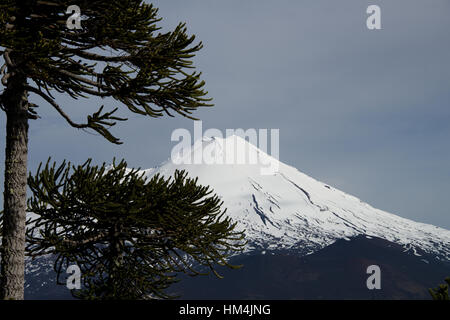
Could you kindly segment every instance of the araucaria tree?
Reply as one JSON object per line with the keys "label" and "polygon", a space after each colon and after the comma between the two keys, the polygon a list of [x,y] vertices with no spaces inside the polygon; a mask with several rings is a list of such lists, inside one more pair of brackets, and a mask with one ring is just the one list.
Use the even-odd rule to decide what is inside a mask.
{"label": "araucaria tree", "polygon": [[[188,36],[184,25],[180,24],[173,31],[161,33],[157,25],[159,20],[156,8],[139,0],[75,0],[65,1],[51,0],[47,1],[33,0],[0,0],[0,53],[5,61],[1,69],[1,82],[4,88],[0,96],[0,105],[7,118],[4,195],[4,221],[2,231],[1,296],[5,299],[22,299],[24,286],[24,265],[28,136],[28,120],[40,118],[35,104],[30,101],[29,94],[37,95],[53,107],[71,127],[82,129],[92,129],[113,143],[121,143],[108,129],[117,122],[127,120],[116,116],[116,109],[105,111],[102,106],[81,122],[71,119],[55,98],[55,93],[67,95],[74,99],[91,97],[112,98],[133,113],[153,117],[157,117],[174,112],[191,118],[191,112],[199,107],[210,106],[199,74],[191,70],[193,56],[202,47],[201,43],[195,44],[193,36]],[[66,12],[80,8],[81,16],[79,22],[72,12]]]}
{"label": "araucaria tree", "polygon": [[173,178],[166,179],[158,175],[147,180],[140,171],[127,169],[125,161],[109,166],[93,166],[90,161],[77,167],[64,163],[59,166],[48,164],[34,176],[30,176],[28,182],[33,196],[28,200],[29,210],[38,216],[30,222],[31,227],[27,229],[28,251],[32,258],[50,253],[56,254],[55,270],[58,276],[65,275],[69,265],[77,264],[81,271],[83,288],[71,291],[75,297],[86,299],[137,299],[168,298],[172,295],[164,290],[177,280],[176,272],[184,272],[194,275],[211,271],[217,274],[215,268],[216,264],[235,268],[226,261],[230,255],[240,251],[244,244],[242,232],[235,231],[235,225],[221,208],[221,201],[210,188],[198,185],[197,179],[187,178],[185,172],[176,171]]}
{"label": "araucaria tree", "polygon": [[433,300],[450,300],[449,292],[450,284],[450,277],[447,277],[445,280],[446,284],[441,284],[435,289],[429,289],[429,292]]}

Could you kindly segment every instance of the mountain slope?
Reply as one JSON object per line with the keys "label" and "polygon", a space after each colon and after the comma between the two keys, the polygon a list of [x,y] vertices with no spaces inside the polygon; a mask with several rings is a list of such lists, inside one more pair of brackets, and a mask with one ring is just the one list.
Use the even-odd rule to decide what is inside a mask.
{"label": "mountain slope", "polygon": [[[450,270],[450,231],[430,225],[416,222],[376,209],[354,197],[316,180],[271,157],[239,137],[233,136],[227,139],[213,138],[198,142],[190,152],[173,160],[177,162],[195,158],[202,150],[216,160],[223,159],[230,155],[230,150],[241,150],[247,159],[261,157],[259,164],[179,164],[169,161],[158,167],[142,171],[148,178],[158,173],[169,177],[176,169],[187,170],[191,177],[198,177],[201,184],[211,186],[217,194],[221,196],[228,215],[238,222],[238,228],[245,229],[249,242],[245,254],[234,257],[231,263],[244,264],[243,270],[222,270],[226,280],[220,280],[209,277],[184,278],[176,289],[184,298],[281,299],[337,299],[356,298],[360,299],[429,298],[426,289],[440,283]],[[50,256],[27,262],[27,279],[26,298],[31,299],[71,299],[70,293],[66,288],[55,284],[56,275],[52,267],[54,257]],[[381,291],[373,292],[365,287],[366,269],[371,263],[381,266],[383,283]],[[263,175],[261,170],[271,164],[276,169],[272,174]]]}
{"label": "mountain slope", "polygon": [[[204,139],[196,143],[190,151],[158,167],[144,171],[148,178],[158,173],[169,177],[176,169],[187,170],[191,177],[198,177],[201,184],[209,185],[221,196],[228,213],[238,224],[240,229],[245,229],[249,243],[247,250],[262,249],[298,249],[303,254],[309,254],[327,246],[339,239],[346,239],[363,234],[380,238],[402,245],[405,251],[410,250],[417,253],[417,249],[433,254],[439,259],[446,261],[450,260],[450,231],[432,225],[416,222],[376,209],[356,198],[310,177],[270,156],[238,136],[232,136],[225,139],[218,138]],[[209,164],[176,164],[196,157],[202,153],[210,157]],[[235,155],[244,156],[248,159],[259,159],[258,164],[238,164]],[[261,175],[262,171],[269,164],[278,169],[271,174]],[[236,151],[229,157],[235,159],[234,164],[217,164],[222,158],[224,163],[232,150]]]}
{"label": "mountain slope", "polygon": [[[405,252],[402,246],[382,239],[363,236],[359,236],[346,240],[341,239],[315,253],[302,257],[292,250],[275,250],[249,253],[233,257],[230,263],[244,266],[239,270],[218,267],[218,271],[225,278],[219,279],[213,275],[192,277],[180,274],[181,281],[170,288],[170,293],[179,296],[183,299],[290,299],[431,299],[427,288],[435,288],[450,272],[450,263],[435,260],[433,255],[422,252],[420,257],[411,252]],[[27,286],[25,293],[26,299],[72,299],[69,290],[63,285],[55,285],[56,273],[50,268],[53,258],[47,257],[35,262],[35,268],[26,274]],[[379,265],[381,272],[381,290],[368,290],[366,284],[369,275],[366,273],[367,267],[374,264]]]}
{"label": "mountain slope", "polygon": [[[238,256],[232,259],[232,263],[244,266],[240,269],[234,270],[222,268],[219,271],[224,278],[220,279],[212,275],[205,277],[185,277],[171,289],[183,299],[239,299],[261,299],[265,300],[278,299],[391,299],[431,299],[427,289],[438,285],[449,273],[450,265],[437,261],[430,255],[423,253],[422,258],[411,253],[405,253],[402,246],[377,238],[368,238],[363,235],[346,240],[340,240],[310,255],[301,257],[289,250],[271,251],[264,254],[250,254]],[[369,265],[379,265],[381,272],[381,288],[377,290],[368,290],[366,283],[369,276],[366,272]],[[431,262],[423,263],[423,257]]]}

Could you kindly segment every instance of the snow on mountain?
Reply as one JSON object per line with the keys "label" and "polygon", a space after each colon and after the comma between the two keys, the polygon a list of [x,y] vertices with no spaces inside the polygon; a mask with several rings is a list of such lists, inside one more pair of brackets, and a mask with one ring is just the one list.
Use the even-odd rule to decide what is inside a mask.
{"label": "snow on mountain", "polygon": [[[431,225],[412,221],[374,208],[355,197],[314,179],[268,155],[239,136],[231,136],[225,139],[219,138],[206,138],[195,143],[189,152],[176,156],[159,167],[145,170],[146,177],[150,177],[158,173],[167,177],[173,174],[176,169],[188,171],[190,177],[198,177],[201,184],[210,185],[222,199],[229,215],[234,221],[238,221],[238,228],[245,229],[249,243],[247,250],[287,249],[292,248],[308,254],[331,244],[340,239],[346,239],[359,235],[379,237],[402,245],[416,255],[420,255],[420,250],[434,254],[438,259],[450,260],[450,231]],[[241,156],[246,155],[247,164],[222,164],[218,162],[231,163],[222,159],[231,159],[230,152]],[[200,164],[188,164],[189,160],[203,154],[208,158]],[[262,174],[269,164],[276,169],[270,174]],[[248,160],[258,158],[258,163],[250,164]]]}

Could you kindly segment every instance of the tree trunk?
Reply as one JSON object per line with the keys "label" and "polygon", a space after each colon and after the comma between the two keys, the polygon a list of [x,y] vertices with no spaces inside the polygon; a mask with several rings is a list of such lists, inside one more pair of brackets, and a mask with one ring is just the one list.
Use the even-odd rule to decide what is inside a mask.
{"label": "tree trunk", "polygon": [[5,167],[4,194],[4,211],[3,215],[1,277],[2,283],[0,295],[4,299],[20,300],[24,298],[25,240],[26,214],[27,165],[28,141],[28,110],[27,93],[24,89],[25,78],[19,74],[13,73],[2,98],[7,117],[6,134]]}
{"label": "tree trunk", "polygon": [[108,299],[123,299],[122,294],[122,289],[120,283],[120,279],[117,278],[118,274],[123,264],[123,248],[124,244],[122,240],[120,240],[120,233],[121,227],[118,225],[116,223],[110,232],[110,248],[109,253],[110,257],[108,281],[108,291],[106,295]]}

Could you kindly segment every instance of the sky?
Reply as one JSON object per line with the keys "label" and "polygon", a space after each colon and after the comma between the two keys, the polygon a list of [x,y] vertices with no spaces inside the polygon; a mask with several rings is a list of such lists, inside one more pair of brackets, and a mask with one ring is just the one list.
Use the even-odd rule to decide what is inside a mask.
{"label": "sky", "polygon": [[[280,0],[276,1],[260,0],[161,0],[151,2],[160,9],[163,30],[173,29],[179,22],[186,22],[189,34],[194,34],[205,46],[193,61],[200,72],[215,106],[195,113],[203,122],[203,128],[232,129],[280,129],[280,160],[319,180],[360,198],[375,207],[410,219],[450,229],[450,209],[447,203],[450,186],[450,40],[450,0],[399,0],[395,1],[331,0]],[[50,156],[57,162],[66,159],[78,164],[90,158],[99,163],[125,158],[131,167],[150,168],[168,159],[176,143],[171,141],[171,132],[179,127],[193,131],[193,121],[182,117],[153,119],[122,111],[129,121],[118,125],[111,131],[125,143],[119,146],[109,143],[100,136],[69,127],[52,108],[34,96],[30,96],[39,106],[41,119],[30,122],[29,170],[33,171]],[[57,100],[74,119],[82,121],[103,103],[109,108],[122,105],[113,102],[90,99],[75,101],[59,95]],[[378,5],[381,9],[381,30],[369,30],[366,25],[368,5]],[[5,115],[0,114],[0,155],[4,160],[5,134]]]}

